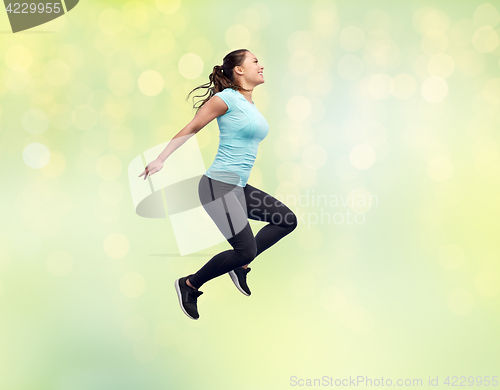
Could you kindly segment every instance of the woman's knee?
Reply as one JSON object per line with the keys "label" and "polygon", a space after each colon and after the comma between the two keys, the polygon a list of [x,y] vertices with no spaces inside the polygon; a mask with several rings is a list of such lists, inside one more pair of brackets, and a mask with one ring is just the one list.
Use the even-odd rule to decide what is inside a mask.
{"label": "woman's knee", "polygon": [[298,225],[298,221],[296,215],[291,211],[289,211],[284,215],[283,222],[279,225],[288,228],[290,232],[294,230],[297,226]]}
{"label": "woman's knee", "polygon": [[255,258],[257,253],[257,247],[256,242],[257,241],[253,240],[242,250],[237,251],[238,254],[242,260],[243,264],[247,264]]}

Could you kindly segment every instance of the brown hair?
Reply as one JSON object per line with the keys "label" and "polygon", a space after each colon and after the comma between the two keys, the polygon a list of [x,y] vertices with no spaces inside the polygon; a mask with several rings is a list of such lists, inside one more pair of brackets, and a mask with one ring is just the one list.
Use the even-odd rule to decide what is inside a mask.
{"label": "brown hair", "polygon": [[[188,95],[186,101],[196,89],[207,88],[206,94],[194,96],[197,97],[202,97],[209,93],[208,97],[204,99],[198,107],[194,103],[193,108],[197,108],[196,114],[202,106],[213,96],[217,93],[222,91],[226,88],[231,88],[235,90],[249,91],[239,85],[234,83],[234,77],[233,70],[235,66],[240,66],[244,61],[247,49],[240,49],[233,51],[226,55],[223,60],[223,65],[218,65],[214,66],[213,70],[209,77],[210,82],[202,85],[192,90]],[[211,86],[212,82],[214,86]]]}

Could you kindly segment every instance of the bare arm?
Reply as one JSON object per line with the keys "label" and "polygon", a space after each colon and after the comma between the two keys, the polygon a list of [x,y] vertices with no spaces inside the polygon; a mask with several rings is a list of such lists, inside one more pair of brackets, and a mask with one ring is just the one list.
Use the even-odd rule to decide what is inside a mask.
{"label": "bare arm", "polygon": [[214,119],[226,113],[228,108],[224,101],[217,96],[214,96],[203,105],[193,119],[180,131],[172,139],[166,147],[160,154],[157,159],[150,163],[139,177],[145,175],[143,179],[146,179],[147,175],[151,175],[162,169],[163,163],[174,151],[188,140],[192,136],[198,132]]}

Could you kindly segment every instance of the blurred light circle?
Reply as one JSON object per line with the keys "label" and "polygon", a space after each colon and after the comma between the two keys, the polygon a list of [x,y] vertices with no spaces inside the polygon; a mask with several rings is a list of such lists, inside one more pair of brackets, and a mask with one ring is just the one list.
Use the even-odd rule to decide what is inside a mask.
{"label": "blurred light circle", "polygon": [[143,317],[139,316],[134,316],[127,318],[124,322],[122,329],[124,336],[129,340],[134,342],[142,339],[146,337],[149,329],[149,326],[147,322]]}
{"label": "blurred light circle", "polygon": [[57,54],[58,58],[65,62],[67,64],[73,69],[79,68],[84,65],[84,56],[82,48],[74,44],[63,44],[59,42],[57,46],[58,48],[58,52]]}
{"label": "blurred light circle", "polygon": [[114,180],[110,181],[103,181],[100,185],[98,191],[100,197],[103,202],[110,204],[115,204],[120,202],[123,198],[124,193],[124,189],[122,185],[119,181]]}
{"label": "blurred light circle", "polygon": [[437,156],[432,158],[428,160],[427,170],[428,176],[434,181],[439,182],[447,180],[452,176],[454,169],[453,163],[447,157],[443,156]]}
{"label": "blurred light circle", "polygon": [[487,81],[486,81],[483,87],[482,94],[484,99],[489,103],[496,106],[500,105],[500,78],[493,78]]}
{"label": "blurred light circle", "polygon": [[93,208],[94,214],[97,222],[104,224],[111,224],[117,221],[120,215],[121,210],[119,205],[115,203],[110,204],[110,203],[99,202],[95,202]]}
{"label": "blurred light circle", "polygon": [[110,89],[115,95],[122,96],[126,96],[132,92],[134,87],[134,80],[132,76],[127,71],[123,70],[116,70],[111,73],[108,79],[108,85]]}
{"label": "blurred light circle", "polygon": [[[306,213],[305,221],[302,227],[301,234],[296,237],[297,242],[300,248],[301,248],[305,251],[313,251],[321,247],[323,243],[323,238],[322,229],[317,226],[322,224],[320,213]],[[324,223],[328,223],[328,217],[322,221]]]}
{"label": "blurred light circle", "polygon": [[293,53],[290,55],[289,64],[290,71],[294,74],[298,76],[308,75],[315,72],[315,66],[314,57],[308,53],[299,52],[297,53]]}
{"label": "blurred light circle", "polygon": [[355,307],[345,310],[340,313],[340,318],[343,324],[348,328],[354,331],[359,334],[366,334],[370,332],[373,328],[375,321],[374,317],[369,310],[356,306]]}
{"label": "blurred light circle", "polygon": [[247,7],[243,9],[236,15],[236,19],[241,23],[251,28],[256,30],[260,30],[268,26],[271,21],[272,14],[269,8],[265,4],[259,3],[255,3],[257,4],[252,4]]}
{"label": "blurred light circle", "polygon": [[252,40],[252,34],[247,27],[240,24],[236,24],[231,26],[226,30],[225,37],[225,42],[228,47],[248,47]]}
{"label": "blurred light circle", "polygon": [[163,89],[164,85],[164,81],[161,75],[157,72],[153,70],[144,71],[140,76],[138,80],[138,86],[140,91],[144,94],[148,96],[155,96],[159,94]]}
{"label": "blurred light circle", "polygon": [[444,31],[435,30],[431,30],[426,32],[422,38],[421,44],[421,48],[424,53],[432,55],[445,52],[448,47],[448,39]]}
{"label": "blurred light circle", "polygon": [[456,289],[449,292],[447,296],[447,303],[450,310],[454,313],[458,315],[465,315],[469,313],[473,309],[474,303],[474,299],[472,295],[469,291],[462,289]]}
{"label": "blurred light circle", "polygon": [[474,279],[474,283],[477,290],[480,294],[486,297],[491,298],[497,296],[500,292],[500,277],[498,273],[492,270],[484,270],[478,273],[477,273]]}
{"label": "blurred light circle", "polygon": [[446,181],[441,183],[436,188],[435,197],[438,204],[442,207],[452,208],[458,205],[460,201],[462,196],[462,192],[457,184],[450,181]]}
{"label": "blurred light circle", "polygon": [[336,33],[340,28],[341,23],[338,14],[337,7],[336,3],[330,0],[315,0],[311,7],[311,13],[312,25],[315,30],[319,35],[329,37]]}
{"label": "blurred light circle", "polygon": [[314,276],[309,273],[302,272],[294,275],[288,281],[290,289],[293,295],[294,295],[300,299],[307,298],[311,298],[315,293],[315,289],[318,284]]}
{"label": "blurred light circle", "polygon": [[175,340],[177,339],[178,329],[175,323],[167,320],[157,324],[154,334],[155,341],[160,345],[164,347],[169,347],[175,344]]}
{"label": "blurred light circle", "polygon": [[430,102],[436,103],[442,101],[448,94],[448,85],[446,81],[441,77],[431,76],[424,81],[421,88],[421,92],[424,99]]}
{"label": "blurred light circle", "polygon": [[178,63],[178,68],[181,75],[187,79],[193,79],[197,78],[201,75],[204,70],[204,63],[200,56],[193,53],[187,53],[181,57]]}
{"label": "blurred light circle", "polygon": [[45,65],[43,71],[46,81],[50,84],[57,86],[61,86],[65,84],[69,81],[71,75],[71,71],[68,65],[64,62],[60,60],[55,59],[53,60],[49,60]]}
{"label": "blurred light circle", "polygon": [[356,213],[365,213],[371,209],[373,203],[372,194],[367,189],[359,187],[361,188],[356,188],[351,191],[348,196],[348,200],[347,205],[349,209]]}
{"label": "blurred light circle", "polygon": [[134,347],[134,356],[140,361],[145,362],[149,362],[155,359],[159,352],[159,346],[151,337],[147,337],[143,339],[135,342]]}
{"label": "blurred light circle", "polygon": [[348,181],[353,180],[358,176],[359,170],[354,168],[350,161],[349,157],[345,156],[341,156],[335,164],[335,171],[338,177],[344,180]]}
{"label": "blurred light circle", "polygon": [[62,250],[58,250],[49,254],[46,261],[46,266],[48,270],[52,275],[59,276],[63,276],[67,274],[71,271],[73,265],[73,261],[71,255],[67,252]]}
{"label": "blurred light circle", "polygon": [[141,274],[134,272],[129,272],[123,276],[120,282],[120,290],[125,297],[130,298],[137,298],[143,294],[146,287],[146,283],[144,278]]}
{"label": "blurred light circle", "polygon": [[[324,103],[324,101],[319,99],[313,98],[310,99],[310,100],[312,108],[311,114],[308,123],[315,125],[320,123],[323,122],[324,116],[325,118],[326,109]],[[311,138],[312,140],[312,135]]]}
{"label": "blurred light circle", "polygon": [[98,175],[102,178],[106,180],[113,180],[117,178],[121,174],[122,168],[122,164],[120,160],[116,156],[112,155],[107,155],[100,157],[96,164],[96,170]]}
{"label": "blurred light circle", "polygon": [[42,245],[42,241],[39,235],[34,232],[28,231],[18,234],[14,240],[14,247],[18,255],[25,258],[35,257],[40,252]]}
{"label": "blurred light circle", "polygon": [[347,300],[345,293],[341,289],[336,286],[329,286],[323,290],[320,296],[320,301],[324,309],[333,312],[338,312],[342,310],[346,306]]}
{"label": "blurred light circle", "polygon": [[362,29],[356,26],[349,26],[344,28],[340,32],[339,37],[339,41],[340,47],[344,50],[348,52],[355,52],[363,48],[365,41],[365,35]]}
{"label": "blurred light circle", "polygon": [[31,81],[31,77],[29,72],[25,70],[15,71],[9,68],[4,70],[3,75],[3,81],[6,87],[10,90],[14,92],[21,92],[29,86]]}
{"label": "blurred light circle", "polygon": [[472,42],[473,46],[478,52],[483,53],[488,53],[493,51],[499,46],[500,40],[498,34],[492,27],[488,26],[482,26],[476,30],[472,38]]}
{"label": "blurred light circle", "polygon": [[310,116],[312,109],[310,101],[306,98],[302,96],[293,96],[288,102],[286,107],[287,113],[290,118],[295,121],[302,121],[306,119]]}
{"label": "blurred light circle", "polygon": [[124,23],[123,18],[121,13],[114,9],[110,8],[101,12],[98,18],[98,23],[100,30],[109,35],[117,35],[122,31],[124,27]]}
{"label": "blurred light circle", "polygon": [[8,67],[15,71],[20,71],[27,70],[31,66],[33,62],[33,58],[31,53],[29,49],[22,45],[14,44],[6,51],[4,59]]}
{"label": "blurred light circle", "polygon": [[349,159],[353,167],[360,170],[365,170],[371,167],[374,163],[376,159],[376,154],[374,150],[369,145],[362,144],[354,146],[349,154]]}
{"label": "blurred light circle", "polygon": [[317,180],[318,175],[316,171],[307,167],[302,165],[298,165],[294,171],[294,178],[296,182],[300,187],[305,188],[311,187]]}
{"label": "blurred light circle", "polygon": [[327,161],[327,152],[321,145],[312,144],[307,146],[304,150],[302,154],[302,161],[305,166],[312,169],[319,169],[325,165]]}
{"label": "blurred light circle", "polygon": [[487,25],[493,28],[500,22],[500,15],[498,10],[492,3],[486,2],[477,7],[473,15],[473,21],[476,26],[479,27]]}
{"label": "blurred light circle", "polygon": [[456,57],[456,62],[457,66],[463,74],[463,75],[472,77],[476,76],[480,74],[485,70],[487,65],[485,57],[476,51],[472,49],[465,50]]}
{"label": "blurred light circle", "polygon": [[368,84],[368,88],[370,95],[376,99],[386,99],[391,96],[392,92],[393,84],[392,78],[385,74],[376,74],[378,75],[373,75],[370,79]]}
{"label": "blurred light circle", "polygon": [[500,111],[497,106],[492,104],[485,99],[485,95],[481,92],[479,93],[475,93],[472,97],[469,97],[469,102],[472,114],[479,117],[493,117],[499,113]]}
{"label": "blurred light circle", "polygon": [[496,140],[489,137],[480,137],[474,141],[471,152],[473,157],[478,163],[483,164],[491,163],[497,159],[499,155],[499,149]]}
{"label": "blurred light circle", "polygon": [[414,14],[413,17],[413,24],[416,30],[424,34],[424,33],[434,30],[443,32],[449,30],[450,21],[448,16],[443,10],[432,7],[427,6],[419,8]]}
{"label": "blurred light circle", "polygon": [[50,152],[48,148],[44,145],[40,143],[37,142],[26,145],[23,151],[23,159],[25,163],[29,166],[33,168],[38,169],[42,168],[47,165],[50,160]]}
{"label": "blurred light circle", "polygon": [[405,100],[410,98],[414,95],[417,88],[417,84],[413,76],[404,73],[400,73],[392,79],[393,85],[393,89],[392,94],[396,99]]}
{"label": "blurred light circle", "polygon": [[106,139],[102,132],[94,129],[85,131],[81,137],[80,143],[83,151],[89,154],[99,155],[105,150],[106,146]]}
{"label": "blurred light circle", "polygon": [[[331,92],[333,83],[333,79],[331,74],[326,71],[319,70],[309,73],[307,80],[307,88],[310,93],[318,98],[323,98],[328,96]],[[314,123],[320,122],[316,117],[314,117],[309,120]],[[317,107],[313,106],[314,111]],[[310,100],[315,100],[314,98]]]}
{"label": "blurred light circle", "polygon": [[148,23],[148,8],[142,2],[136,1],[129,1],[123,5],[122,12],[123,21],[128,25],[132,27],[140,27]]}
{"label": "blurred light circle", "polygon": [[348,54],[340,58],[337,64],[337,70],[339,74],[343,79],[348,80],[354,80],[359,78],[362,74],[364,69],[364,65],[362,60],[357,56],[352,54]]}
{"label": "blurred light circle", "polygon": [[291,54],[307,55],[314,52],[318,42],[316,35],[310,31],[306,30],[292,32],[289,36],[287,41],[288,49]]}
{"label": "blurred light circle", "polygon": [[134,134],[130,128],[126,127],[121,127],[116,129],[111,129],[108,134],[108,141],[111,147],[117,150],[126,150],[130,148],[133,144],[134,140]]}
{"label": "blurred light circle", "polygon": [[178,333],[178,337],[176,340],[176,347],[179,353],[186,356],[194,356],[198,354],[200,350],[204,343],[204,339],[202,339],[198,332],[191,330],[184,330]]}
{"label": "blurred light circle", "polygon": [[436,76],[444,79],[448,77],[453,73],[455,66],[455,62],[453,58],[449,54],[443,53],[439,53],[432,56],[429,60],[427,65],[427,69],[430,76]]}
{"label": "blurred light circle", "polygon": [[74,125],[81,130],[88,130],[92,128],[96,125],[98,118],[96,110],[92,107],[88,105],[82,105],[75,107],[72,113],[72,120]]}
{"label": "blurred light circle", "polygon": [[33,108],[25,112],[22,117],[22,123],[24,128],[27,132],[32,134],[37,135],[41,134],[47,130],[49,126],[49,119],[46,113],[39,109]]}
{"label": "blurred light circle", "polygon": [[156,53],[164,55],[169,53],[173,51],[176,45],[176,42],[174,34],[171,31],[164,28],[159,29],[155,30],[150,34],[149,39],[149,44],[151,49]]}
{"label": "blurred light circle", "polygon": [[106,237],[103,243],[103,247],[106,254],[110,257],[116,259],[124,257],[128,253],[130,245],[128,238],[124,235],[120,233],[112,233]]}
{"label": "blurred light circle", "polygon": [[0,244],[0,272],[4,272],[8,269],[10,265],[12,260],[10,252],[6,247],[6,246],[3,242],[1,246]]}
{"label": "blurred light circle", "polygon": [[438,259],[440,263],[444,268],[449,269],[456,269],[463,265],[465,259],[465,255],[464,251],[460,245],[454,244],[448,244],[441,246],[438,252]]}
{"label": "blurred light circle", "polygon": [[294,169],[297,168],[297,164],[294,163],[290,161],[285,161],[279,165],[276,171],[276,176],[279,182],[296,182],[294,175]]}
{"label": "blurred light circle", "polygon": [[181,0],[155,0],[156,5],[158,9],[162,12],[166,14],[172,14],[176,12],[180,9],[181,5]]}
{"label": "blurred light circle", "polygon": [[96,171],[95,168],[98,158],[98,156],[88,154],[82,151],[80,151],[76,154],[76,158],[75,158],[78,169],[85,174],[91,176],[95,175]]}
{"label": "blurred light circle", "polygon": [[57,104],[52,106],[49,110],[50,121],[51,125],[59,129],[63,129],[64,130],[69,128],[72,124],[72,110],[70,105],[64,104]]}

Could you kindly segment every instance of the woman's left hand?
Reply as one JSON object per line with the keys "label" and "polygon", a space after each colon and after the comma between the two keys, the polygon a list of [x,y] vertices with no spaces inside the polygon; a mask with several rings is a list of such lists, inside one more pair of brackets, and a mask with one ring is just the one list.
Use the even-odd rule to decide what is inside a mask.
{"label": "woman's left hand", "polygon": [[149,163],[146,167],[144,172],[139,175],[139,177],[140,177],[144,175],[144,180],[146,179],[148,175],[151,175],[159,171],[163,168],[163,162],[161,159],[157,158],[157,159]]}

